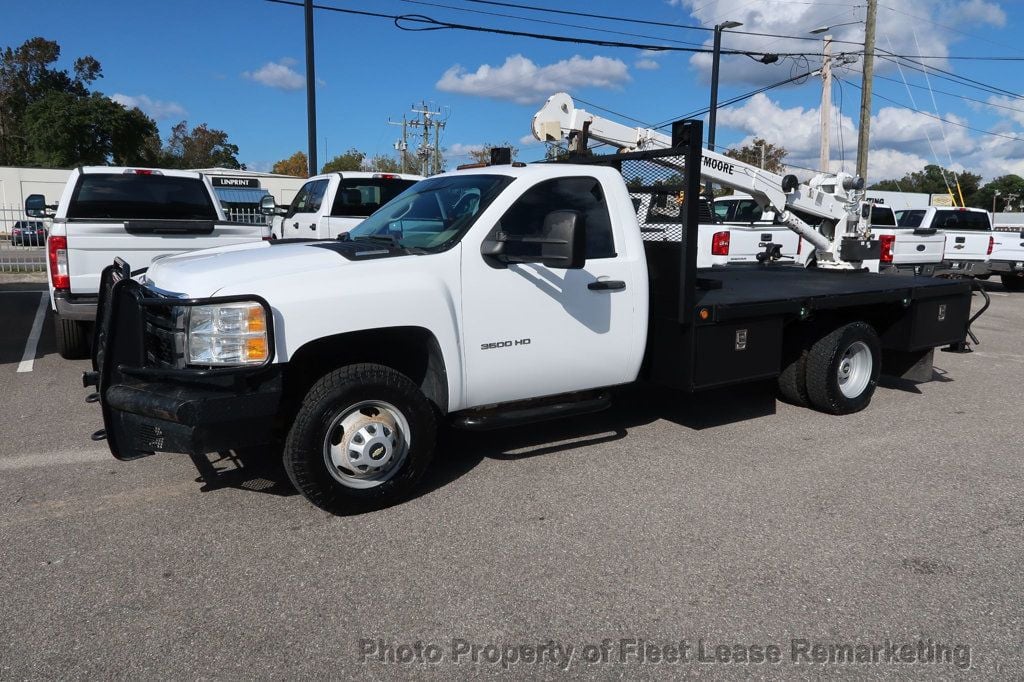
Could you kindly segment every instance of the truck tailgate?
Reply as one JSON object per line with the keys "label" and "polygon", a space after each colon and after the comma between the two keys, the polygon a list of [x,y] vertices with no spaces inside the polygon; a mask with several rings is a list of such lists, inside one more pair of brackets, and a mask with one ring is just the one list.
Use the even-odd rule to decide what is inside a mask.
{"label": "truck tailgate", "polygon": [[66,222],[68,257],[71,292],[78,295],[98,293],[101,271],[118,255],[137,269],[148,267],[155,257],[207,248],[261,240],[265,226],[239,223],[212,223],[208,221],[191,221],[191,230],[187,221],[110,221],[70,220]]}
{"label": "truck tailgate", "polygon": [[991,234],[989,231],[972,230],[954,231],[944,230],[946,238],[945,244],[944,259],[948,261],[988,261],[988,252]]}
{"label": "truck tailgate", "polygon": [[[884,229],[877,232],[881,234],[891,234],[895,237],[892,248],[893,262],[896,265],[934,264],[942,261],[946,236],[940,232],[934,232],[930,234],[915,234],[915,230],[907,229]],[[987,241],[984,247],[987,251]]]}
{"label": "truck tailgate", "polygon": [[730,231],[730,240],[728,262],[733,263],[743,262],[748,263],[757,262],[756,255],[764,252],[766,243],[773,243],[782,245],[782,255],[786,257],[796,257],[799,246],[800,238],[795,232],[784,226],[770,225],[738,225],[724,224],[719,227]]}
{"label": "truck tailgate", "polygon": [[997,229],[993,234],[994,244],[992,253],[990,257],[990,261],[1005,261],[1024,262],[1024,230],[1020,231],[1005,231]]}

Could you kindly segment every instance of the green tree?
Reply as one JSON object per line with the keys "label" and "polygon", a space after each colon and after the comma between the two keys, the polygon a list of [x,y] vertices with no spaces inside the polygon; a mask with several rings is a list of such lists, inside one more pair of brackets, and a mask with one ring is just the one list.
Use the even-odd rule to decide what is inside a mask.
{"label": "green tree", "polygon": [[59,43],[35,36],[16,48],[7,47],[0,50],[0,165],[19,165],[27,163],[30,155],[36,156],[39,152],[30,150],[25,128],[27,124],[26,117],[29,107],[56,92],[83,98],[89,95],[88,86],[103,75],[99,62],[89,55],[74,60],[72,73],[52,67],[60,59],[61,49]]}
{"label": "green tree", "polygon": [[354,148],[350,148],[347,152],[336,156],[324,164],[321,172],[326,173],[344,171],[358,171],[362,169],[364,160],[367,157],[365,153]]}
{"label": "green tree", "polygon": [[[947,194],[951,188],[957,202],[959,202],[961,190],[965,199],[972,196],[978,191],[982,176],[968,172],[955,173],[936,164],[929,164],[922,170],[906,174],[899,180],[890,179],[881,181],[870,186],[869,189],[885,191],[892,191],[915,192],[933,194]],[[956,186],[959,181],[959,192]]]}
{"label": "green tree", "polygon": [[187,121],[181,121],[172,128],[170,136],[161,156],[161,164],[168,168],[192,169],[217,167],[244,170],[245,166],[238,161],[237,156],[239,152],[238,146],[228,141],[228,134],[224,131],[210,128],[204,122],[190,130]]}
{"label": "green tree", "polygon": [[158,131],[155,122],[136,108],[128,109],[99,93],[81,97],[71,93],[55,91],[29,106],[25,113],[24,137],[27,150],[26,162],[34,165],[65,168],[83,164],[100,165],[112,163],[120,165],[148,165],[154,163],[159,145]]}
{"label": "green tree", "polygon": [[272,168],[272,172],[276,174],[288,175],[303,178],[308,177],[308,159],[305,153],[301,151],[298,151],[286,159],[281,160],[275,163]]}
{"label": "green tree", "polygon": [[1020,206],[1020,202],[1024,197],[1024,178],[1013,173],[995,178],[978,189],[971,197],[968,202],[970,206],[992,211],[997,190],[1000,194],[995,203],[995,211],[1001,211],[1009,210],[1007,205],[1010,195],[1016,195],[1016,205]]}
{"label": "green tree", "polygon": [[789,154],[785,148],[771,144],[762,138],[755,138],[750,145],[745,145],[737,149],[731,149],[725,152],[724,155],[737,160],[757,167],[761,167],[773,173],[780,174],[785,172],[784,158]]}
{"label": "green tree", "polygon": [[391,156],[383,154],[378,154],[371,157],[363,163],[363,168],[368,171],[388,173],[398,173],[402,172],[402,167],[400,161]]}

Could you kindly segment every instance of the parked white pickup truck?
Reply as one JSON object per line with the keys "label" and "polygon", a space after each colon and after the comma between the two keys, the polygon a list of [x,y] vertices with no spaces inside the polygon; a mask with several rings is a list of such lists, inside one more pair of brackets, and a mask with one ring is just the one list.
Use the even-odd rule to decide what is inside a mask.
{"label": "parked white pickup truck", "polygon": [[273,208],[272,236],[277,239],[334,239],[357,225],[382,206],[423,177],[418,175],[375,172],[346,172],[329,173],[312,177],[300,189],[288,207]]}
{"label": "parked white pickup truck", "polygon": [[[782,258],[793,260],[802,252],[802,239],[785,225],[774,225],[769,222],[743,222],[725,223],[719,219],[719,199],[715,199],[713,212],[702,199],[698,237],[697,268],[703,268],[736,264],[760,262],[769,244],[781,247],[779,254]],[[646,188],[642,191],[631,187],[630,192],[645,241],[678,241],[683,228],[682,213],[683,204],[679,199],[679,191],[662,188]],[[750,198],[751,203],[756,207],[756,203]],[[762,215],[759,208],[756,216]]]}
{"label": "parked white pickup truck", "polygon": [[[105,270],[93,370],[82,377],[102,409],[104,428],[92,437],[107,440],[114,457],[127,460],[163,452],[188,453],[210,487],[221,477],[206,454],[276,443],[290,480],[312,503],[337,513],[389,505],[410,494],[432,461],[439,419],[464,428],[491,428],[604,409],[611,401],[606,388],[643,379],[688,391],[779,377],[779,389],[788,400],[836,415],[867,407],[881,372],[929,381],[934,346],[963,346],[969,327],[971,284],[935,278],[895,277],[847,269],[771,264],[696,270],[697,202],[688,202],[681,241],[644,241],[622,170],[599,158],[589,164],[511,164],[454,171],[423,180],[337,240],[257,243],[161,259],[141,278],[131,278],[131,266],[119,260]],[[685,169],[701,168],[701,122],[676,123],[674,148],[630,154],[621,162],[657,172],[666,156],[683,157]],[[695,171],[682,181],[687,196],[700,196],[700,175]],[[643,452],[631,453],[641,467]]]}
{"label": "parked white pickup truck", "polygon": [[942,264],[946,237],[944,233],[932,227],[899,227],[895,212],[889,207],[872,203],[870,221],[872,234],[879,239],[881,246],[880,271],[895,272],[904,274],[933,275]]}
{"label": "parked white pickup truck", "polygon": [[993,233],[994,243],[989,262],[989,268],[992,274],[998,274],[1005,288],[1011,291],[1024,291],[1024,225],[1016,225],[997,225]]}
{"label": "parked white pickup truck", "polygon": [[55,314],[55,330],[58,351],[63,358],[79,358],[87,356],[91,329],[95,316],[101,271],[117,256],[130,260],[134,268],[144,269],[161,256],[213,247],[261,240],[270,237],[267,225],[234,223],[228,221],[208,179],[197,172],[140,168],[106,167],[83,167],[73,170],[58,203],[52,206],[39,194],[28,196],[25,205],[27,215],[53,217],[53,225],[47,240],[47,266],[51,307]]}
{"label": "parked white pickup truck", "polygon": [[930,207],[921,209],[909,209],[902,211],[898,223],[899,228],[913,228],[919,231],[933,229],[945,236],[943,264],[935,270],[937,274],[984,276],[989,273],[988,261],[994,246],[994,236],[989,212],[982,209],[955,207]]}

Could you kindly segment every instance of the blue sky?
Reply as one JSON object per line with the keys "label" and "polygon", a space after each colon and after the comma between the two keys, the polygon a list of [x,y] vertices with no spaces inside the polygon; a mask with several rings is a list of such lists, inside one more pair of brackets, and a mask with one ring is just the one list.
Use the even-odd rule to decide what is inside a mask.
{"label": "blue sky", "polygon": [[[399,129],[388,125],[424,98],[449,116],[442,143],[456,163],[466,160],[458,154],[469,146],[509,140],[520,145],[522,159],[540,158],[543,146],[519,141],[529,133],[530,119],[546,95],[563,88],[578,97],[647,122],[661,121],[708,105],[708,56],[549,42],[527,38],[449,30],[414,32],[398,30],[391,20],[316,11],[319,161],[355,146],[369,153],[390,153]],[[14,46],[37,34],[60,42],[65,66],[82,54],[94,55],[104,67],[97,89],[139,106],[158,119],[163,132],[181,118],[227,130],[250,168],[262,169],[306,146],[302,9],[258,0],[99,0],[92,2],[39,0],[6,3],[0,45]],[[863,37],[864,4],[778,0],[640,0],[630,3],[601,0],[510,0],[521,4],[666,22],[680,27],[646,26],[452,0],[318,0],[318,4],[392,14],[422,14],[444,21],[653,44],[710,43],[711,33],[681,28],[730,20],[743,21],[740,31],[814,37],[805,41],[737,33],[725,35],[724,48],[811,54],[766,66],[741,55],[723,59],[720,101],[814,67],[822,42],[808,32],[819,25],[836,25],[834,51],[854,50]],[[892,63],[880,62],[873,113],[870,180],[890,177],[935,161],[991,176],[1012,172],[1024,175],[1024,130],[1024,99],[966,87],[932,76],[935,101],[921,72],[905,71],[911,95]],[[881,0],[878,22],[878,48],[905,55],[1024,57],[1018,38],[1024,22],[1024,3],[977,0]],[[738,145],[757,135],[788,148],[793,164],[815,166],[818,156],[820,79],[812,78],[719,111],[718,144]],[[841,69],[833,94],[832,159],[835,168],[855,158],[859,63]],[[1017,94],[1024,93],[1021,63],[935,59],[927,63]],[[943,123],[906,108],[914,96],[917,109],[961,125]],[[454,8],[513,15],[519,18],[483,15]],[[587,29],[545,24],[539,21],[574,23]]]}

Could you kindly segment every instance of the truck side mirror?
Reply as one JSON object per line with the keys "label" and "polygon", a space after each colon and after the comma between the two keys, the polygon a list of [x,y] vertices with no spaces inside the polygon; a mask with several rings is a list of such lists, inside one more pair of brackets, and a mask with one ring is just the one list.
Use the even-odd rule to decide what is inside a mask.
{"label": "truck side mirror", "polygon": [[25,201],[25,212],[28,217],[42,218],[52,216],[48,212],[45,197],[40,194],[32,194],[27,197]]}
{"label": "truck side mirror", "polygon": [[260,212],[264,215],[273,215],[277,214],[277,208],[275,200],[272,195],[269,194],[264,196],[260,200]]}
{"label": "truck side mirror", "polygon": [[[481,254],[505,264],[514,263],[539,263],[551,268],[562,269],[579,269],[584,267],[586,251],[586,235],[583,215],[578,210],[554,210],[545,215],[541,235],[513,235],[500,230],[481,243]],[[509,244],[524,245],[508,248]]]}
{"label": "truck side mirror", "polygon": [[569,210],[556,210],[545,215],[543,232],[544,240],[541,244],[541,255],[540,262],[546,266],[554,268],[573,269],[583,268],[585,263],[586,244],[585,227],[583,216],[579,211]]}

